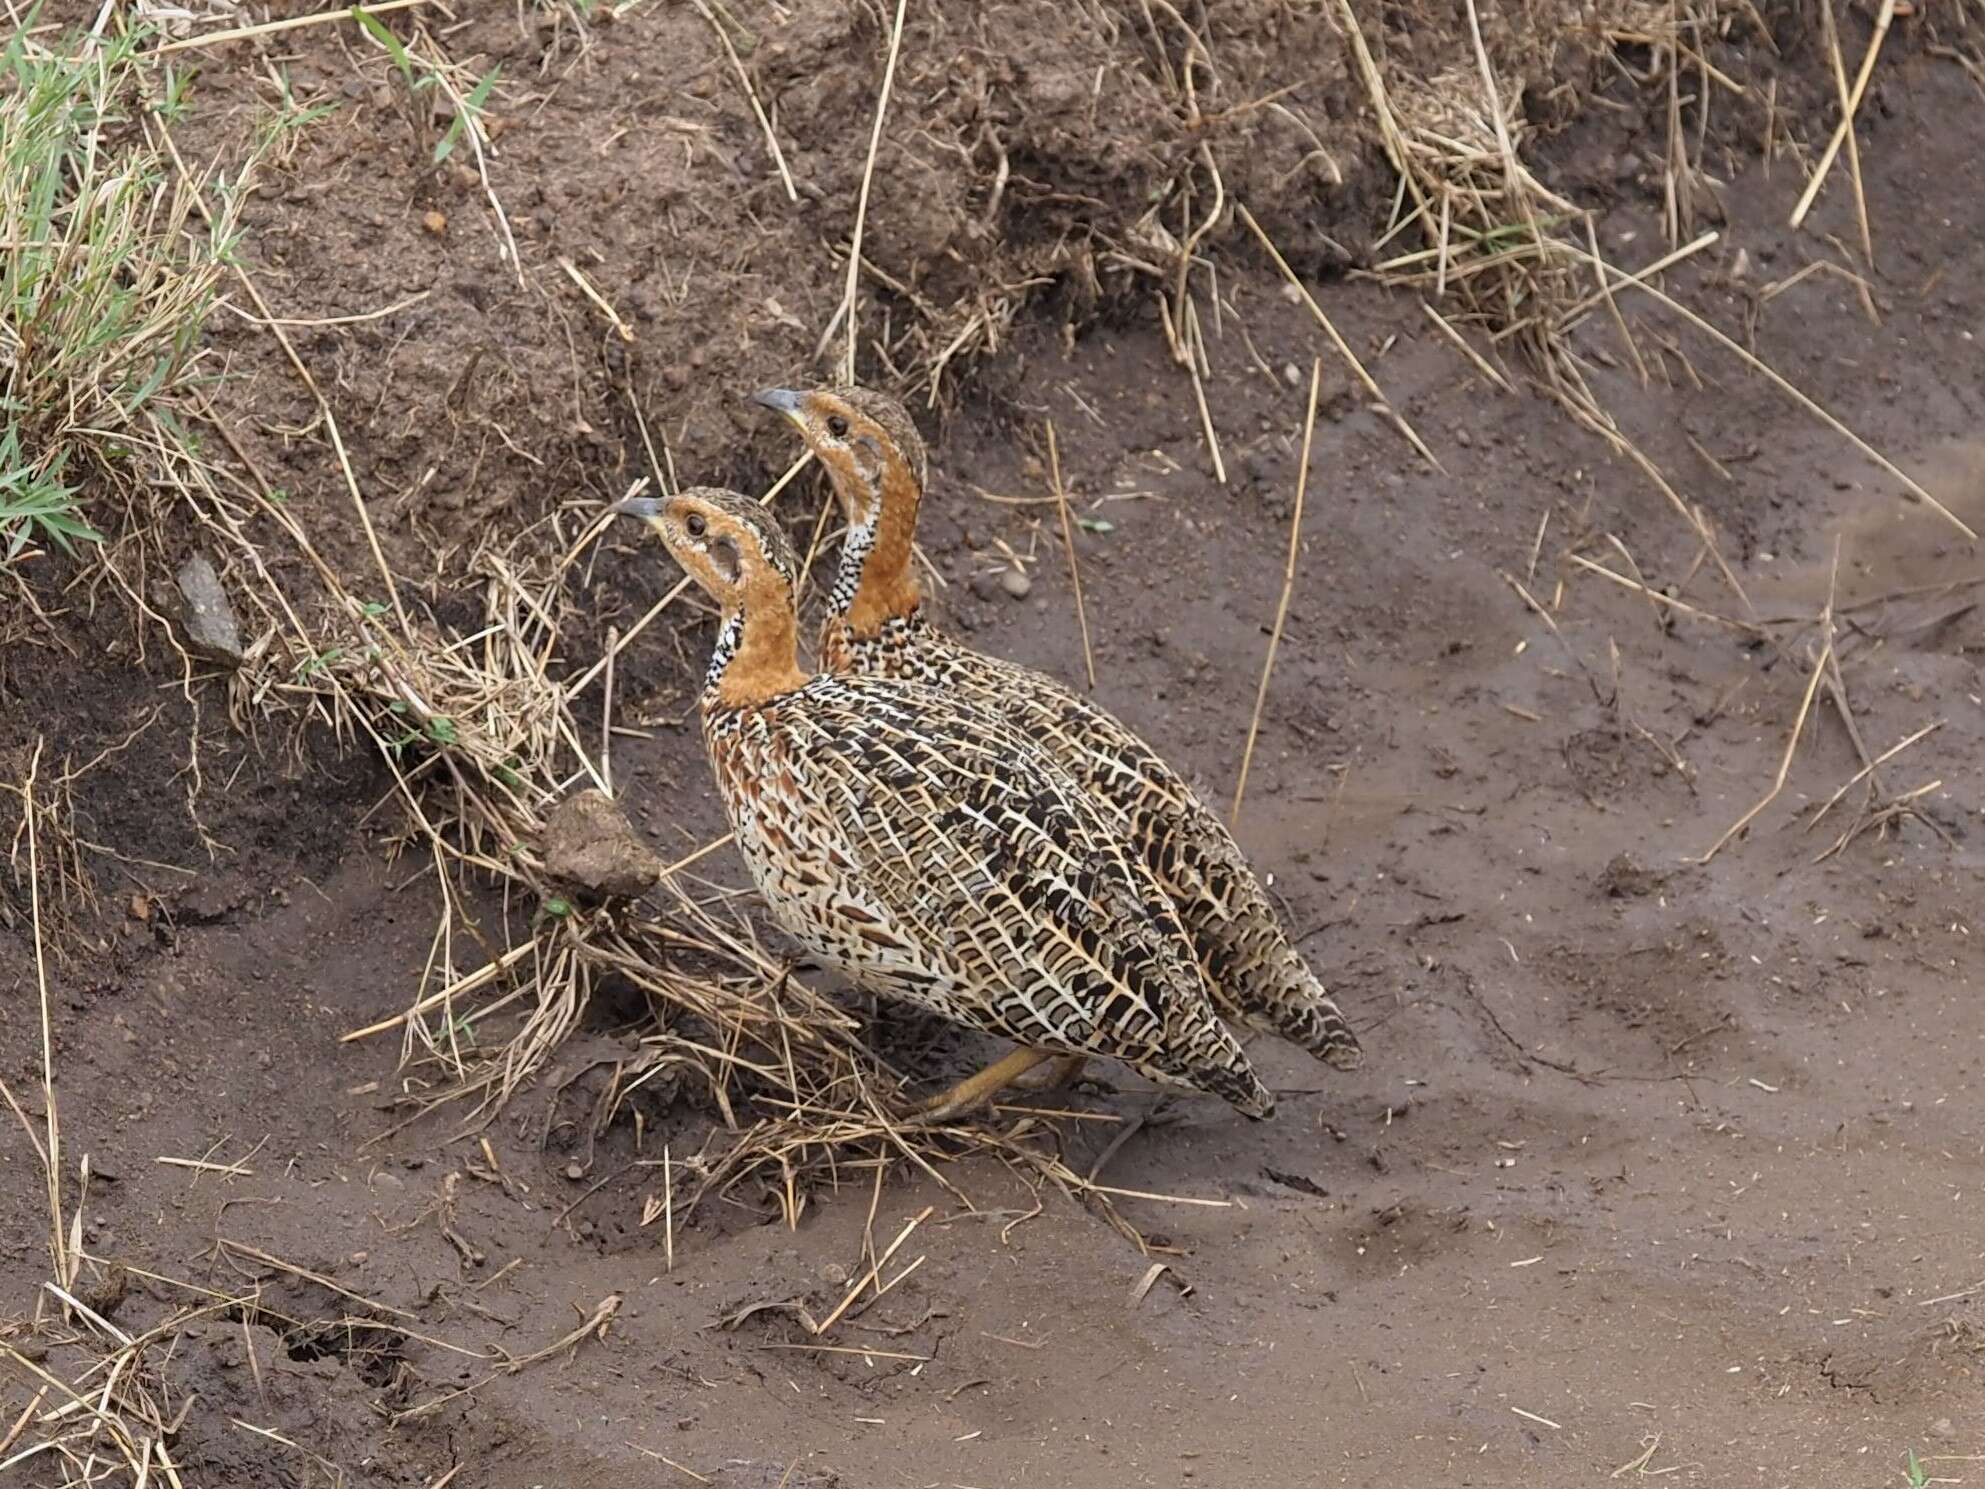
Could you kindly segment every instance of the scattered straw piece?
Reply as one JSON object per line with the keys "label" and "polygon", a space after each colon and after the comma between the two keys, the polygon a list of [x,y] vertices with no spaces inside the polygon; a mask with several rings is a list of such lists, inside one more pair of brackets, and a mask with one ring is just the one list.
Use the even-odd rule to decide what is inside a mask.
{"label": "scattered straw piece", "polygon": [[538,949],[536,941],[525,941],[467,975],[455,980],[437,992],[421,999],[409,1008],[388,1018],[341,1035],[339,1043],[351,1043],[401,1027],[435,1008],[451,1003],[455,998],[472,992],[492,981]]}
{"label": "scattered straw piece", "polygon": [[1830,576],[1828,600],[1819,620],[1823,641],[1820,653],[1815,660],[1773,783],[1765,795],[1728,828],[1701,856],[1689,861],[1706,865],[1769,806],[1783,790],[1821,681],[1826,677],[1834,648],[1833,616],[1839,557],[1839,542],[1836,538],[1833,570]]}
{"label": "scattered straw piece", "polygon": [[1645,1450],[1637,1457],[1617,1467],[1608,1477],[1617,1479],[1631,1472],[1640,1472],[1645,1470],[1659,1448],[1662,1434],[1656,1432],[1649,1438],[1644,1438]]}
{"label": "scattered straw piece", "polygon": [[65,1285],[73,1283],[76,1274],[64,1233],[61,1173],[61,1137],[54,1078],[52,1025],[41,908],[38,818],[34,796],[45,740],[38,735],[20,791],[28,841],[30,901],[42,1048],[45,1143],[41,1144],[50,1227],[49,1238],[50,1257],[56,1277]]}
{"label": "scattered straw piece", "polygon": [[157,1165],[190,1169],[202,1172],[223,1174],[232,1177],[253,1177],[253,1171],[237,1163],[216,1163],[203,1160],[161,1156],[154,1159]]}
{"label": "scattered straw piece", "polygon": [[1503,373],[1472,347],[1455,327],[1428,302],[1422,299],[1421,307],[1435,325],[1493,385],[1505,392],[1514,392],[1514,388]]}
{"label": "scattered straw piece", "polygon": [[1048,421],[1046,431],[1051,475],[1068,562],[1083,649],[1088,688],[1093,692],[1097,684],[1077,557],[1065,488],[1060,471],[1057,442],[1053,423]]}
{"label": "scattered straw piece", "polygon": [[807,1326],[810,1333],[817,1337],[829,1331],[846,1313],[868,1287],[878,1279],[890,1260],[916,1229],[934,1213],[935,1206],[927,1206],[909,1220],[891,1243],[823,1321],[816,1325],[808,1321]]}
{"label": "scattered straw piece", "polygon": [[1090,1183],[1082,1183],[1077,1186],[1081,1192],[1205,1208],[1235,1208],[1234,1202],[1230,1200],[1178,1195]]}
{"label": "scattered straw piece", "polygon": [[[1851,127],[1845,132],[1850,178],[1865,262],[1872,270],[1874,263],[1871,227],[1865,193],[1856,132]],[[1832,4],[1821,5],[1822,32],[1844,120],[1853,115],[1853,102],[1841,52],[1837,23]],[[1863,281],[1860,294],[1872,321],[1878,323],[1871,296]]]}
{"label": "scattered straw piece", "polygon": [[745,93],[751,109],[759,124],[790,201],[797,204],[799,196],[771,122],[762,106],[748,74],[730,39],[728,32],[703,0],[691,0],[695,7],[716,33],[723,49]]}
{"label": "scattered straw piece", "polygon": [[1833,809],[1851,788],[1874,773],[1879,767],[1902,753],[1924,738],[1942,728],[1946,721],[1938,719],[1910,734],[1879,756],[1869,761],[1829,797],[1807,822],[1806,830],[1810,830]]}
{"label": "scattered straw piece", "polygon": [[379,0],[379,3],[349,6],[307,15],[188,37],[163,44],[144,55],[155,57],[190,49],[211,47],[234,41],[264,37],[301,28],[343,20],[354,20],[361,14],[376,16],[432,3],[436,0]]}
{"label": "scattered straw piece", "polygon": [[[1559,317],[1560,327],[1568,328],[1594,306],[1604,301],[1610,301],[1619,290],[1639,286],[1656,275],[1720,241],[1720,233],[1712,230],[1703,233],[1689,243],[1673,249],[1642,268],[1629,274],[1615,267],[1611,271],[1617,278],[1609,281],[1602,276],[1600,288],[1571,305]],[[1586,257],[1595,264],[1599,261],[1596,250],[1588,250]]]}
{"label": "scattered straw piece", "polygon": [[1295,287],[1308,309],[1384,415],[1400,432],[1433,470],[1445,476],[1446,471],[1411,426],[1386,398],[1383,392],[1300,279],[1244,204],[1237,204],[1236,210],[1275,263],[1289,284]]}
{"label": "scattered straw piece", "polygon": [[644,1456],[658,1461],[675,1471],[698,1483],[709,1484],[714,1482],[707,1477],[690,1469],[659,1452],[629,1441],[626,1445]]}
{"label": "scattered straw piece", "polygon": [[1566,553],[1565,558],[1578,567],[1602,577],[1620,586],[1640,593],[1651,603],[1709,623],[1730,628],[1748,635],[1763,634],[1760,626],[1715,614],[1659,591],[1577,553]]}
{"label": "scattered straw piece", "polygon": [[874,168],[879,149],[880,139],[893,87],[908,0],[897,0],[884,74],[873,119],[870,143],[858,196],[856,216],[850,242],[846,285],[839,313],[847,328],[846,344],[841,366],[843,382],[854,383],[856,374],[858,284],[862,260],[861,251]]}
{"label": "scattered straw piece", "polygon": [[1843,115],[1789,220],[1789,225],[1796,230],[1802,225],[1852,127],[1878,56],[1896,12],[1896,0],[1883,0],[1869,45],[1843,110]]}
{"label": "scattered straw piece", "polygon": [[623,1304],[623,1294],[613,1293],[604,1298],[580,1324],[546,1346],[527,1355],[507,1359],[503,1365],[469,1384],[392,1415],[389,1420],[394,1424],[429,1416],[450,1402],[470,1395],[501,1376],[514,1374],[568,1350],[576,1354],[578,1346],[590,1337],[603,1343],[609,1326]]}
{"label": "scattered straw piece", "polygon": [[1320,387],[1321,361],[1314,358],[1297,479],[1297,485],[1285,563],[1285,572],[1236,783],[1230,821],[1238,821],[1275,657],[1281,639],[1292,594],[1300,548],[1301,526]]}
{"label": "scattered straw piece", "polygon": [[[1808,413],[1850,442],[1860,453],[1901,482],[1906,490],[1956,527],[1968,540],[1977,541],[1978,534],[1919,483],[1764,361],[1720,329],[1655,286],[1642,282],[1633,285],[1678,315],[1773,384]],[[1593,263],[1602,275],[1614,275],[1614,289],[1625,287],[1627,275],[1582,250],[1568,245],[1568,250]]]}
{"label": "scattered straw piece", "polygon": [[612,305],[592,284],[569,256],[559,255],[556,260],[557,265],[573,282],[591,303],[605,315],[615,332],[624,343],[631,344],[636,340],[635,334]]}

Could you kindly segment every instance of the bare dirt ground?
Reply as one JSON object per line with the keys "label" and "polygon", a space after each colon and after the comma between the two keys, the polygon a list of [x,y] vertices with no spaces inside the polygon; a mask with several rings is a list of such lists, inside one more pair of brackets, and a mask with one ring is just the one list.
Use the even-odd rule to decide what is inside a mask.
{"label": "bare dirt ground", "polygon": [[[796,1230],[751,1191],[644,1224],[662,1150],[695,1146],[713,1113],[664,1092],[592,1144],[585,1073],[638,1043],[637,1004],[598,1003],[547,1073],[477,1138],[452,1110],[403,1126],[395,1043],[338,1037],[405,1007],[430,949],[437,906],[417,860],[390,861],[384,769],[316,734],[300,759],[202,716],[204,846],[184,803],[187,711],[174,667],[133,657],[127,617],[78,618],[73,657],[25,646],[0,659],[0,741],[96,751],[162,708],[163,720],[77,785],[105,902],[49,971],[64,1150],[88,1155],[86,1300],[135,1336],[205,1288],[262,1300],[187,1328],[158,1367],[183,1414],[172,1453],[186,1484],[899,1486],[1675,1483],[1867,1487],[1985,1479],[1985,1046],[1981,746],[1985,746],[1985,562],[1959,533],[1785,397],[1669,319],[1644,386],[1606,323],[1579,332],[1605,406],[1711,521],[1756,618],[1832,614],[1842,693],[1871,753],[1938,724],[1878,774],[1921,812],[1820,856],[1866,816],[1863,787],[1805,826],[1861,761],[1827,690],[1802,709],[1819,627],[1733,628],[1747,613],[1646,478],[1536,395],[1496,391],[1404,295],[1334,276],[1316,287],[1330,315],[1446,469],[1429,470],[1363,396],[1262,256],[1226,251],[1207,394],[1229,480],[1215,483],[1193,392],[1148,308],[1064,338],[1057,301],[1026,315],[971,372],[935,442],[925,539],[948,620],[986,648],[1079,677],[1083,654],[1041,462],[1048,419],[1084,527],[1077,544],[1100,695],[1223,801],[1231,794],[1282,575],[1310,359],[1326,369],[1298,571],[1238,831],[1365,1039],[1366,1068],[1346,1077],[1257,1042],[1281,1110],[1262,1126],[1108,1070],[1067,1099],[1068,1166],[1113,1187],[1143,1250],[1090,1209],[989,1160],[816,1183]],[[417,317],[298,331],[334,395],[397,568],[446,602],[446,549],[504,509],[618,496],[643,458],[596,321],[565,291],[527,311],[469,197],[436,207],[388,169],[380,133],[341,119],[260,208],[244,250],[298,318],[356,314],[426,288]],[[1805,172],[1741,154],[1719,194],[1722,239],[1666,280],[1976,526],[1985,525],[1985,100],[1958,65],[1916,51],[1887,60],[1859,140],[1880,264],[1872,325],[1848,282],[1824,274],[1763,294],[1856,229],[1841,177],[1801,234],[1783,226]],[[738,270],[800,330],[672,326],[661,250],[649,284],[590,264],[638,329],[640,378],[683,480],[761,481],[782,452],[735,403],[766,360],[802,368],[834,293],[832,266],[756,261],[741,223]],[[616,768],[629,813],[667,857],[722,831],[689,708],[708,625],[684,613],[624,656]],[[511,207],[529,272],[548,268],[567,197],[621,227],[620,266],[669,196],[646,169],[598,167],[613,127],[532,143]],[[1600,245],[1629,265],[1662,251],[1648,126],[1603,108],[1548,143],[1558,185],[1597,207]],[[254,328],[221,317],[241,438],[317,512],[339,496],[307,399]],[[636,16],[599,31],[559,110],[615,95],[667,119],[673,82],[722,75],[654,48],[677,24]],[[13,1125],[0,1144],[0,1313],[26,1320],[49,1267],[40,1167]],[[0,1071],[39,1113],[41,1037],[21,898],[1,901]],[[598,626],[635,614],[675,580],[659,550],[618,538],[581,583]],[[928,1081],[983,1052],[884,1009],[877,1036]],[[823,1317],[927,1208],[883,1275],[902,1279],[816,1340],[786,1304]],[[53,1371],[70,1359],[61,1342],[0,1321],[0,1340]],[[1743,836],[1700,861],[1771,785],[1801,720],[1783,791]],[[292,76],[340,77],[339,42],[299,41]],[[208,96],[251,95],[249,63],[214,58]],[[1569,551],[1685,599],[1681,609],[1591,574]],[[16,1369],[0,1398],[0,1442],[39,1384]],[[1024,598],[998,583],[1001,546],[1032,559]],[[1329,209],[1371,230],[1370,199],[1355,180]],[[821,493],[803,482],[790,515],[804,538]],[[742,870],[719,853],[695,870],[737,890]],[[65,1483],[45,1458],[21,1482]],[[359,566],[358,533],[326,539]]]}

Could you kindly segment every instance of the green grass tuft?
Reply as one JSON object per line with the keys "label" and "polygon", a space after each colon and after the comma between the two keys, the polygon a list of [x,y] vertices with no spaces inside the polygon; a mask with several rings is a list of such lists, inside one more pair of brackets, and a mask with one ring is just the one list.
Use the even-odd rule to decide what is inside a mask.
{"label": "green grass tuft", "polygon": [[215,181],[219,210],[212,232],[194,216],[194,190],[177,173],[163,147],[165,121],[187,107],[185,80],[146,66],[139,56],[145,33],[42,44],[22,25],[0,55],[0,564],[14,559],[36,538],[65,549],[99,537],[77,508],[105,488],[126,495],[198,463],[176,412],[200,381],[201,332],[221,293],[242,182]]}

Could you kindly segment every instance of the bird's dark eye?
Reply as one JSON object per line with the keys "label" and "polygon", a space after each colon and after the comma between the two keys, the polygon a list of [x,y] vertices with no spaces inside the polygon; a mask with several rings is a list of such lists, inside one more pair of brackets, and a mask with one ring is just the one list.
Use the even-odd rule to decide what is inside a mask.
{"label": "bird's dark eye", "polygon": [[701,513],[690,513],[685,520],[685,528],[692,537],[702,537],[707,529],[707,520]]}
{"label": "bird's dark eye", "polygon": [[827,421],[827,426],[830,433],[836,438],[845,438],[849,431],[849,425],[847,420],[839,415],[831,415]]}

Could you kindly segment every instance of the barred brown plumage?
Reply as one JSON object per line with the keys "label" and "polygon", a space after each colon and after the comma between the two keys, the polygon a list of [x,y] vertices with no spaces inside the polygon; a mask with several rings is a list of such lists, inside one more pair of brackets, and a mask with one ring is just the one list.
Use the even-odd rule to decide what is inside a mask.
{"label": "barred brown plumage", "polygon": [[803,673],[798,664],[794,556],[783,534],[758,505],[737,494],[699,487],[666,499],[624,501],[618,509],[649,521],[687,572],[718,602],[723,619],[700,701],[707,749],[739,850],[775,918],[797,940],[861,985],[1017,1042],[1024,1049],[929,1104],[929,1115],[952,1115],[1048,1055],[1111,1055],[1156,1080],[1218,1095],[1249,1116],[1268,1116],[1274,1100],[1209,1002],[1182,927],[1157,883],[1126,857],[1109,822],[1052,758],[990,713],[940,689],[892,678]]}
{"label": "barred brown plumage", "polygon": [[1360,1065],[1363,1051],[1340,1009],[1305,963],[1231,833],[1178,773],[1112,714],[1047,675],[961,646],[938,631],[924,615],[912,561],[914,533],[926,479],[925,450],[906,409],[873,390],[843,387],[805,392],[766,390],[755,400],[788,416],[830,475],[850,527],[820,638],[821,663],[831,671],[921,681],[995,712],[1048,750],[1110,815],[1130,846],[1172,899],[1219,1010],[1230,1019],[1280,1034],[1338,1069]]}

